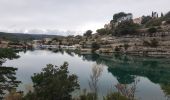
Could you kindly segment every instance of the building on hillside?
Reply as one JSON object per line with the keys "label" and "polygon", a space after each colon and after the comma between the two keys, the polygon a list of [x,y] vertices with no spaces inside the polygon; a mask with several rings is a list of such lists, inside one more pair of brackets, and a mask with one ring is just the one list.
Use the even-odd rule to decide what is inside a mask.
{"label": "building on hillside", "polygon": [[141,24],[142,20],[142,17],[137,18],[133,19],[133,22],[137,24]]}

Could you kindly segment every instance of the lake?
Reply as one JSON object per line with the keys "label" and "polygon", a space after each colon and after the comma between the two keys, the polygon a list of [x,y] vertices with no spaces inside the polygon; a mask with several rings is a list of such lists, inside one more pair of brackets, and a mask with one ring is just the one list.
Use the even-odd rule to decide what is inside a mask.
{"label": "lake", "polygon": [[68,68],[71,74],[76,74],[78,77],[79,82],[81,90],[85,89],[88,91],[92,90],[91,89],[89,85],[91,81],[91,76],[93,75],[93,71],[92,70],[98,67],[102,69],[102,71],[98,81],[98,94],[100,99],[107,94],[111,92],[117,91],[117,89],[114,85],[121,84],[125,84],[130,87],[131,85],[132,87],[135,83],[135,97],[140,100],[165,100],[170,99],[169,94],[170,96],[170,59],[166,58],[158,58],[146,57],[130,56],[117,54],[113,54],[108,56],[99,55],[95,54],[88,54],[80,55],[70,52],[54,52],[46,50],[35,50],[33,51],[19,52],[20,58],[11,60],[7,60],[3,65],[5,66],[9,66],[18,68],[16,76],[17,76],[18,80],[22,81],[22,83],[18,88],[18,89],[26,92],[30,89],[31,89],[32,84],[31,77],[35,73],[39,73],[46,65],[47,64],[62,65],[65,61],[69,63],[69,67]]}

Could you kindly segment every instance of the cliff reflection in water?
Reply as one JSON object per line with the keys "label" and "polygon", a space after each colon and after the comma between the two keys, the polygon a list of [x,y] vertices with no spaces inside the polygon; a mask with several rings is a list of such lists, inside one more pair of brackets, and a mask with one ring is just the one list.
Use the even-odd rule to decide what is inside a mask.
{"label": "cliff reflection in water", "polygon": [[115,76],[120,84],[130,84],[134,82],[135,82],[135,78],[138,76],[146,77],[147,78],[152,82],[156,84],[159,84],[163,90],[167,95],[170,95],[170,59],[165,58],[161,58],[143,57],[130,56],[118,54],[111,54],[107,56],[100,56],[96,54],[92,54],[94,55],[83,55],[83,59],[85,59],[89,61],[96,61],[97,64],[103,64],[107,66],[108,66],[108,71],[114,76]]}

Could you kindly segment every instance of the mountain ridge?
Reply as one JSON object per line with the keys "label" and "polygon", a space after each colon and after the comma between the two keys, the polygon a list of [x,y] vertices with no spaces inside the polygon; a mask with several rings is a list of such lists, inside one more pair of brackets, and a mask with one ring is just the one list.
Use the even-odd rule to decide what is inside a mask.
{"label": "mountain ridge", "polygon": [[61,38],[65,36],[57,35],[41,34],[33,34],[19,33],[14,33],[0,32],[0,39],[8,40],[15,41],[27,41],[38,40],[46,38],[55,38],[53,37],[57,38],[55,37]]}

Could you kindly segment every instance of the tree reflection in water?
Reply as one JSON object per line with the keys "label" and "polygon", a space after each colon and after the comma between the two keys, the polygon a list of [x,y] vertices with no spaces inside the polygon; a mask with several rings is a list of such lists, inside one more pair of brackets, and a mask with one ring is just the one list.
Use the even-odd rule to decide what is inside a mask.
{"label": "tree reflection in water", "polygon": [[134,80],[136,81],[131,84],[120,84],[120,83],[116,85],[115,86],[118,91],[118,93],[121,93],[119,94],[126,97],[130,100],[135,100],[135,95],[137,87],[137,85],[140,80],[137,78]]}
{"label": "tree reflection in water", "polygon": [[94,59],[97,64],[102,64],[108,66],[108,71],[114,76],[115,76],[120,84],[131,84],[135,82],[135,76],[145,77],[149,79],[152,82],[156,84],[159,84],[164,92],[167,96],[170,95],[170,66],[169,68],[170,63],[170,59],[164,58],[147,57],[133,56],[117,54],[113,54],[108,56],[108,57],[102,55],[98,55],[94,54],[96,55],[83,55],[83,58],[89,61],[94,61]]}
{"label": "tree reflection in water", "polygon": [[79,96],[75,98],[72,99],[75,100],[98,100],[98,94],[99,90],[98,83],[102,74],[103,70],[103,65],[94,64],[92,67],[92,71],[91,69],[92,73],[90,74],[90,78],[88,82],[89,82],[90,91],[88,91],[85,89],[83,90],[81,94],[79,94]]}
{"label": "tree reflection in water", "polygon": [[90,88],[92,93],[94,94],[93,100],[97,100],[98,95],[97,95],[99,90],[98,85],[99,80],[101,75],[102,75],[103,70],[103,66],[101,65],[99,65],[95,64],[92,68],[92,72],[90,76],[89,85]]}

